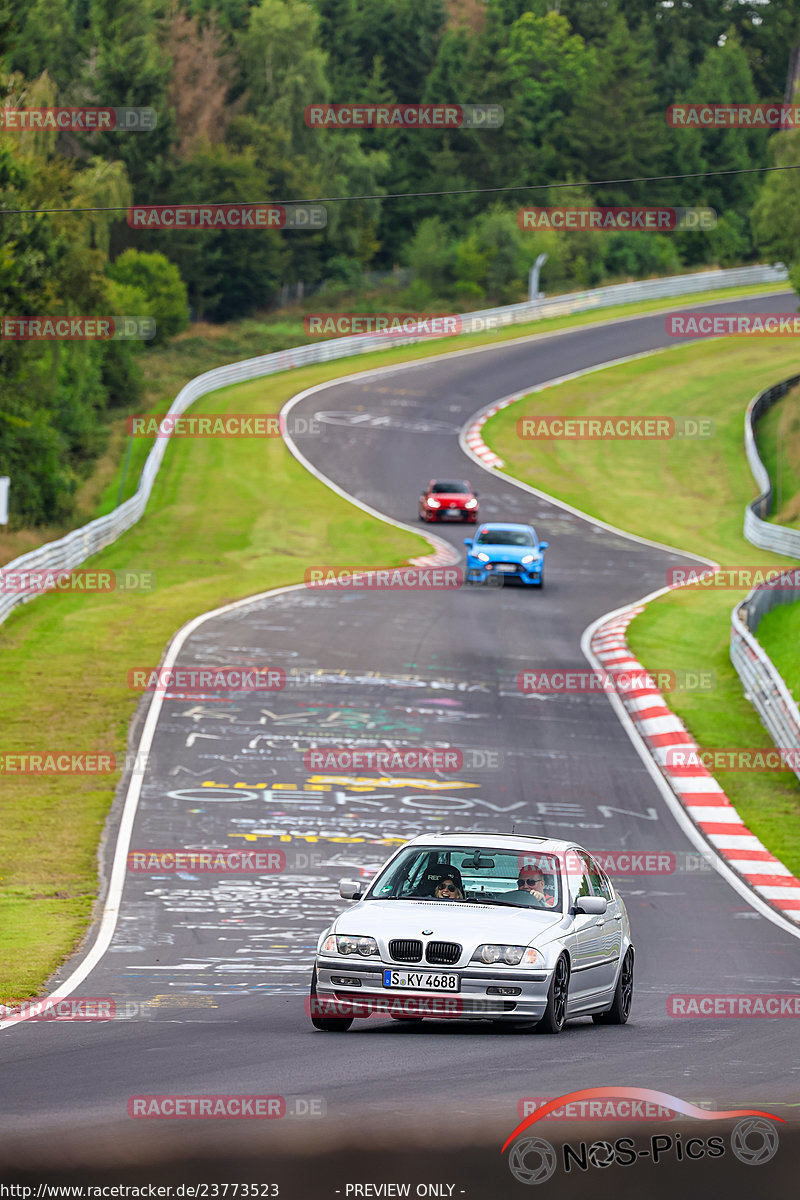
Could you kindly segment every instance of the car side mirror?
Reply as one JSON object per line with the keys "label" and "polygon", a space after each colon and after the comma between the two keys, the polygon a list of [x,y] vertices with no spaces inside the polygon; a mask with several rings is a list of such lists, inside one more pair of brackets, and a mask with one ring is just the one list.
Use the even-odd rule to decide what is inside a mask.
{"label": "car side mirror", "polygon": [[479,496],[479,492],[476,490],[473,491],[473,496],[476,498],[480,497]]}
{"label": "car side mirror", "polygon": [[473,543],[473,539],[469,538],[466,538],[462,540],[464,540],[464,544],[471,547]]}
{"label": "car side mirror", "polygon": [[574,908],[576,912],[591,915],[603,915],[607,910],[608,906],[608,902],[604,897],[590,896],[582,896],[577,898]]}
{"label": "car side mirror", "polygon": [[544,550],[548,548],[549,544],[547,541],[543,541],[539,543],[539,548],[540,550]]}
{"label": "car side mirror", "polygon": [[363,893],[362,883],[350,880],[343,879],[339,881],[338,887],[340,897],[347,900],[359,900]]}

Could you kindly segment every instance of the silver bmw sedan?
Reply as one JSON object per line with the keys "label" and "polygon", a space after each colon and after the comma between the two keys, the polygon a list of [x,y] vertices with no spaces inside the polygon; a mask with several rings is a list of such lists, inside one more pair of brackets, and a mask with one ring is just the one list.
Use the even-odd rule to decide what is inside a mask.
{"label": "silver bmw sedan", "polygon": [[312,975],[309,1010],[313,1027],[329,1032],[346,1032],[355,1018],[382,1015],[405,1021],[448,1017],[464,1020],[487,1020],[533,1025],[541,1032],[560,1033],[567,1020],[591,1015],[596,1024],[625,1024],[629,1017],[633,994],[634,949],[625,904],[591,854],[574,842],[525,836],[483,833],[419,836],[398,848],[369,884],[342,880],[339,887],[341,898],[355,902],[320,936]]}

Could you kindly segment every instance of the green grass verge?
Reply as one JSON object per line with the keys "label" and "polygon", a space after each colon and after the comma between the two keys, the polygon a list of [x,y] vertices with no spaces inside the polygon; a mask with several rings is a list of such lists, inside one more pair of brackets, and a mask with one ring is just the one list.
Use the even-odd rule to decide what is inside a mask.
{"label": "green grass verge", "polygon": [[[138,698],[126,685],[128,668],[157,664],[171,635],[190,617],[234,599],[302,579],[304,566],[321,563],[377,565],[402,562],[428,548],[422,538],[376,521],[333,494],[295,462],[279,439],[178,440],[167,452],[147,513],[136,527],[95,559],[93,565],[116,569],[139,568],[155,572],[158,588],[152,593],[46,596],[13,613],[1,630],[4,686],[0,706],[3,752],[58,750],[125,754],[127,730]],[[117,776],[4,776],[0,823],[0,1003],[33,995],[85,932],[97,886],[96,852]],[[258,412],[275,408],[302,384],[324,377],[325,367],[224,390],[200,402],[194,411]]]}
{"label": "green grass verge", "polygon": [[790,604],[778,605],[763,617],[757,628],[756,637],[780,673],[795,700],[800,702],[800,601]]}
{"label": "green grass verge", "polygon": [[[743,450],[743,413],[747,402],[759,390],[798,371],[797,349],[776,341],[744,342],[733,339],[679,346],[654,356],[595,373],[527,398],[496,415],[483,428],[484,441],[506,461],[506,472],[628,531],[711,557],[724,565],[787,565],[790,560],[754,548],[742,537],[743,509],[755,490]],[[730,613],[739,595],[736,591],[685,589],[654,601],[630,626],[628,640],[633,652],[649,670],[713,670],[716,685],[713,691],[671,692],[665,698],[703,748],[771,747],[770,738],[744,694],[728,657]],[[728,772],[715,775],[747,824],[795,874],[800,874],[800,785],[792,772]],[[516,434],[517,419],[551,414],[563,416],[641,415],[712,418],[715,431],[710,439],[660,441],[522,441]]]}
{"label": "green grass verge", "polygon": [[800,388],[795,388],[774,405],[756,425],[756,438],[758,450],[773,484],[773,510],[767,518],[775,523],[797,526],[800,519]]}
{"label": "green grass verge", "polygon": [[[156,572],[158,587],[154,593],[89,597],[44,597],[15,612],[0,630],[4,670],[0,716],[3,726],[2,751],[98,751],[124,756],[128,728],[137,699],[125,686],[128,666],[156,663],[177,627],[200,612],[264,589],[302,580],[304,566],[320,562],[396,563],[420,552],[421,540],[368,518],[308,476],[278,442],[238,439],[230,442],[179,441],[169,449],[145,515],[137,527],[95,559],[93,565],[112,568],[138,567]],[[32,996],[81,939],[97,890],[97,847],[117,778],[5,776],[0,804],[0,1002]],[[290,395],[312,384],[393,362],[425,358],[445,351],[675,307],[673,298],[531,323],[485,334],[389,350],[285,373],[215,393],[193,406],[192,412],[276,412]],[[149,386],[144,410],[163,414],[186,379],[224,363],[298,343],[294,326],[248,320],[231,327],[195,329],[145,357]],[[85,516],[100,515],[134,492],[150,441],[135,438],[126,470],[121,418],[111,430],[116,468],[106,461],[99,475],[106,480],[99,507]],[[31,547],[30,530],[12,537],[0,534],[0,563]],[[772,291],[774,287],[728,289],[691,297],[692,304]]]}

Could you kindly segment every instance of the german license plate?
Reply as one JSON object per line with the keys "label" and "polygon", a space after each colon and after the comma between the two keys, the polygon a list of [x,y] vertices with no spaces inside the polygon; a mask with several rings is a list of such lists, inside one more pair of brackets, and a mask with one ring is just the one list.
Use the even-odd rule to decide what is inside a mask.
{"label": "german license plate", "polygon": [[459,975],[425,972],[399,971],[384,969],[384,988],[401,988],[417,990],[454,992],[459,992]]}
{"label": "german license plate", "polygon": [[447,518],[460,519],[463,514],[462,510],[458,508],[454,508],[452,509],[448,509],[444,511],[444,516]]}
{"label": "german license plate", "polygon": [[512,564],[502,563],[498,563],[495,568],[496,571],[502,573],[516,573],[516,566]]}

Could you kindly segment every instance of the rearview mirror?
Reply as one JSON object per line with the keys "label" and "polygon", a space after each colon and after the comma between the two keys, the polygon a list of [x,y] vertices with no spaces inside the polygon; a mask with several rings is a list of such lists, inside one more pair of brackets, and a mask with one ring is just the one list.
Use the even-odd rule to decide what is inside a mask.
{"label": "rearview mirror", "polygon": [[464,544],[468,546],[472,546],[473,542],[473,539],[469,538],[465,538],[464,540]]}
{"label": "rearview mirror", "polygon": [[588,896],[577,897],[575,904],[575,912],[591,915],[602,915],[607,911],[608,903],[604,897]]}
{"label": "rearview mirror", "polygon": [[347,900],[360,900],[363,891],[361,882],[343,879],[339,881],[338,887],[340,897]]}
{"label": "rearview mirror", "polygon": [[549,544],[547,541],[543,541],[539,543],[539,548],[540,550],[544,550],[548,548]]}

